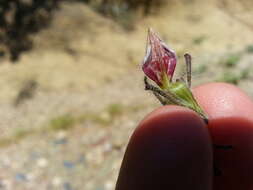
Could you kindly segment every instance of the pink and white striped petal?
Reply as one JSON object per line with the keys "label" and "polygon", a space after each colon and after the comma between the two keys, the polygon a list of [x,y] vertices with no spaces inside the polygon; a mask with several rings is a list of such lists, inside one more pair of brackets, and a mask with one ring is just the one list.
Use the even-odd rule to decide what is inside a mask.
{"label": "pink and white striped petal", "polygon": [[149,29],[148,36],[147,48],[145,57],[143,63],[142,68],[145,74],[152,80],[158,84],[156,85],[162,86],[164,81],[163,82],[164,77],[168,77],[169,80],[171,80],[173,76],[177,61],[176,55],[174,51],[169,48],[159,37],[158,35],[154,33],[151,29]]}

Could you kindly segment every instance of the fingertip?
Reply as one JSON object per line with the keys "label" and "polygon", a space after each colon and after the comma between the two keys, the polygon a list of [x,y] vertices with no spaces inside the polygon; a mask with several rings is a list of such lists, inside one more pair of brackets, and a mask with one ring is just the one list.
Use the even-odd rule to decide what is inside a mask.
{"label": "fingertip", "polygon": [[214,176],[213,181],[213,188],[217,190],[222,190],[226,189],[235,190],[241,189],[246,190],[252,189],[253,185],[252,181],[253,171],[253,151],[252,147],[253,143],[253,102],[251,98],[237,86],[225,83],[208,83],[199,86],[193,89],[194,96],[205,111],[209,117],[210,122],[208,125],[209,130],[213,143],[217,145],[230,146],[230,149],[218,148],[214,148],[213,153],[215,165],[221,172],[219,176]]}
{"label": "fingertip", "polygon": [[193,93],[198,102],[207,114],[211,120],[218,118],[231,118],[240,116],[242,118],[253,121],[252,117],[253,105],[251,98],[245,94],[242,90],[232,84],[217,82],[215,83],[209,83],[195,87],[193,90]]}
{"label": "fingertip", "polygon": [[163,106],[150,113],[139,125],[133,134],[128,145],[122,164],[116,188],[118,190],[128,190],[143,189],[147,190],[152,189],[165,189],[170,188],[176,190],[186,189],[190,186],[197,190],[205,190],[211,188],[212,164],[212,150],[209,135],[204,122],[194,111],[177,106]]}

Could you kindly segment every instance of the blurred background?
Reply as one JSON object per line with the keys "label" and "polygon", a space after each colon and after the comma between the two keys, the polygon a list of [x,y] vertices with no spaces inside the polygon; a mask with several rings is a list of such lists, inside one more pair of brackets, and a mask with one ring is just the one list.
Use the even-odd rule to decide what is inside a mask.
{"label": "blurred background", "polygon": [[140,120],[152,110],[160,105],[150,93],[144,91],[143,76],[140,66],[145,53],[147,28],[152,27],[177,53],[179,60],[177,75],[182,76],[185,72],[183,55],[186,51],[193,56],[193,84],[196,85],[212,81],[223,81],[237,85],[253,97],[253,1],[247,0],[121,0],[0,0],[0,190],[113,190],[125,148],[130,136]]}

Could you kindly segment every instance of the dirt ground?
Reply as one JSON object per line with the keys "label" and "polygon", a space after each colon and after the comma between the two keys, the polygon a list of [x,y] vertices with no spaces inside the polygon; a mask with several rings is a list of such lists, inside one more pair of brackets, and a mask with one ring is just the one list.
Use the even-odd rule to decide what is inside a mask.
{"label": "dirt ground", "polygon": [[177,74],[182,75],[184,67],[182,56],[186,51],[193,56],[193,85],[214,81],[224,81],[236,84],[253,98],[253,15],[248,4],[223,4],[218,1],[184,0],[186,1],[174,1],[147,18],[136,16],[135,26],[132,31],[126,31],[117,23],[111,19],[102,16],[83,4],[79,3],[64,3],[56,13],[50,27],[33,36],[35,46],[33,50],[22,55],[17,64],[12,64],[6,59],[0,61],[0,189],[9,190],[35,190],[56,190],[60,189],[69,190],[113,190],[123,154],[129,138],[139,121],[149,112],[160,105],[152,95],[143,89],[143,75],[140,66],[145,51],[147,28],[152,27],[177,52],[180,62],[177,69]]}

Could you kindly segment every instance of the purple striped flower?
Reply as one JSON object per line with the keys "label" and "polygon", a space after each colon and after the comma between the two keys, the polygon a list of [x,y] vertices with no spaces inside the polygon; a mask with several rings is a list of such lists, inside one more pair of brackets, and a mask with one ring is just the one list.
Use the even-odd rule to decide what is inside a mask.
{"label": "purple striped flower", "polygon": [[163,87],[167,86],[166,82],[167,84],[172,79],[174,72],[176,66],[177,60],[175,52],[168,47],[159,37],[158,35],[154,33],[151,29],[149,29],[148,34],[148,38],[146,54],[143,63],[142,68],[145,74],[159,86],[163,88]]}

